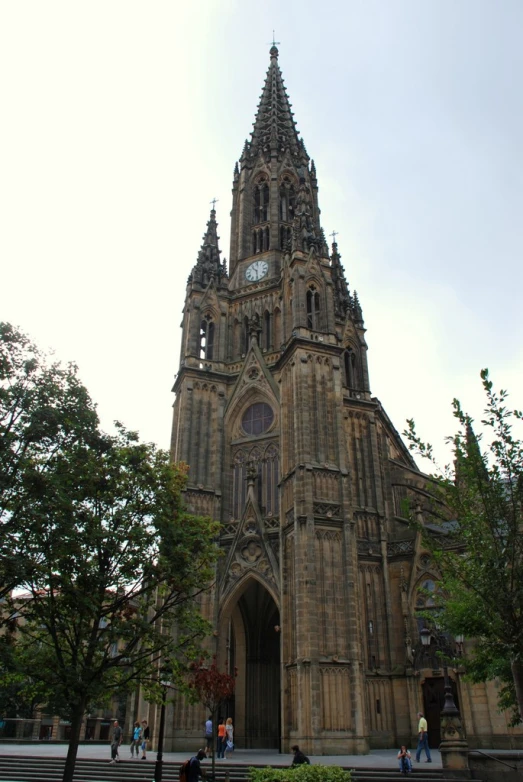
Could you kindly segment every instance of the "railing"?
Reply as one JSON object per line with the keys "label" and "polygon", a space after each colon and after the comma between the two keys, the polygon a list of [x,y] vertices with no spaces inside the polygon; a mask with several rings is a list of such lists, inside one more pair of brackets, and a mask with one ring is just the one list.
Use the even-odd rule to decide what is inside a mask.
{"label": "railing", "polygon": [[501,764],[506,766],[512,770],[517,771],[519,770],[518,766],[513,766],[506,762],[501,760],[497,757],[480,750],[469,750],[469,754],[474,754],[474,753],[482,755]]}

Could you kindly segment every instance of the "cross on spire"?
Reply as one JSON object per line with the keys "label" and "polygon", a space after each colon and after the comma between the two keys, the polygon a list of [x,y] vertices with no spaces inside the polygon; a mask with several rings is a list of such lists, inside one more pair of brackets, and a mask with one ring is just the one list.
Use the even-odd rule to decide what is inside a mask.
{"label": "cross on spire", "polygon": [[218,199],[214,198],[209,202],[211,203],[213,207],[213,211],[215,211],[215,204],[220,200]]}
{"label": "cross on spire", "polygon": [[273,28],[273,37],[271,45],[274,47],[280,45],[281,43],[282,42],[276,41],[275,40],[275,32]]}
{"label": "cross on spire", "polygon": [[333,243],[336,243],[336,237],[338,234],[338,232],[334,231],[330,234],[331,237],[332,235]]}

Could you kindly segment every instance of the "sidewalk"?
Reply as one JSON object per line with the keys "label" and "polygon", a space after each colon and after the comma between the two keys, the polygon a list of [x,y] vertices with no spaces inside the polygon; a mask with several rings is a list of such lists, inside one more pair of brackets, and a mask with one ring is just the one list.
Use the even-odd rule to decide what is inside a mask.
{"label": "sidewalk", "polygon": [[[337,765],[353,768],[372,768],[397,769],[397,756],[398,749],[373,750],[367,755],[310,756],[311,764]],[[68,745],[45,742],[38,742],[22,744],[12,744],[0,742],[0,755],[10,755],[20,757],[65,757]],[[292,753],[280,754],[273,750],[238,750],[234,752],[232,757],[227,760],[227,764],[240,764],[268,766],[273,765],[291,765]],[[78,758],[110,759],[110,745],[108,741],[107,746],[99,744],[81,744],[78,750]],[[196,752],[196,747],[182,753],[164,752],[163,760],[167,762],[182,762]],[[429,768],[441,768],[441,756],[439,750],[431,750],[432,762]],[[120,748],[120,759],[129,760],[130,753],[129,744],[123,744]],[[148,751],[147,762],[155,762],[157,753]],[[413,757],[413,765],[424,766],[424,755],[419,765],[414,761],[415,751],[411,750]],[[204,768],[210,766],[211,760],[203,761]],[[138,758],[134,763],[146,764]],[[223,762],[216,760],[217,766]]]}

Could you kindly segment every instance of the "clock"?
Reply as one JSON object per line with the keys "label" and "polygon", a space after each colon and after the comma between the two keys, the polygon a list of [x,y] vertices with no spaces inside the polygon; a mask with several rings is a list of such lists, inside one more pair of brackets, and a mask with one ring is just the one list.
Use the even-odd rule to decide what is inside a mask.
{"label": "clock", "polygon": [[245,272],[245,276],[248,281],[251,282],[259,281],[260,280],[267,275],[269,267],[267,261],[262,260],[258,260],[250,264],[247,268]]}

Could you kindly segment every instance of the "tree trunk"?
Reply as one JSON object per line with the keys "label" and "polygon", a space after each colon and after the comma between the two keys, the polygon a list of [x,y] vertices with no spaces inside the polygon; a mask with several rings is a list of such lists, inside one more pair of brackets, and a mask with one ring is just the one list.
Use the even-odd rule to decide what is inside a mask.
{"label": "tree trunk", "polygon": [[83,700],[73,711],[71,723],[71,732],[63,775],[62,782],[73,782],[73,778],[80,738],[80,733],[85,710],[85,703]]}
{"label": "tree trunk", "polygon": [[520,716],[523,720],[523,661],[518,659],[511,661],[511,670],[512,672],[518,706]]}

